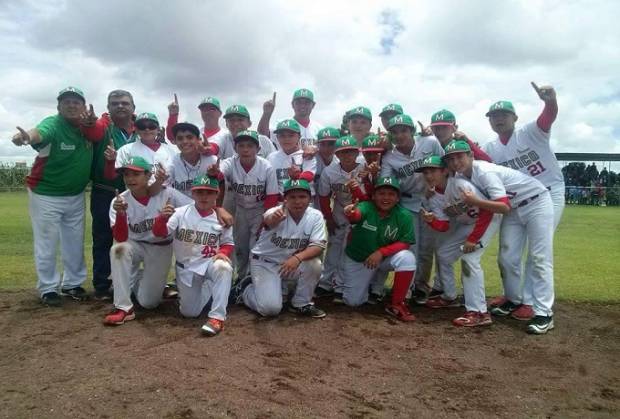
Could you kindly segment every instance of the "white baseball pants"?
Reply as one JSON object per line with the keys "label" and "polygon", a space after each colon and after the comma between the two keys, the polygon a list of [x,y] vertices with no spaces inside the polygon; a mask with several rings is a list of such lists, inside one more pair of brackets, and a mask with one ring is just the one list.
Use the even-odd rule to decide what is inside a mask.
{"label": "white baseball pants", "polygon": [[[155,308],[160,304],[170,268],[172,256],[172,245],[156,245],[129,240],[124,242],[114,244],[110,250],[111,272],[114,290],[114,304],[116,308],[127,311],[133,307],[131,296],[132,290],[140,305],[147,309]],[[142,261],[144,267],[143,271],[139,269]]]}
{"label": "white baseball pants", "polygon": [[222,321],[226,320],[226,310],[232,282],[232,266],[226,262],[219,260],[215,262],[211,261],[208,263],[205,275],[199,275],[183,267],[177,261],[175,270],[176,270],[177,287],[179,294],[179,305],[181,316],[194,318],[200,315],[211,298],[212,302],[208,317],[217,319]]}
{"label": "white baseball pants", "polygon": [[533,265],[531,273],[532,289],[532,304],[535,315],[551,316],[554,297],[553,256],[554,208],[549,192],[544,192],[539,197],[523,206],[512,209],[508,214],[503,217],[500,230],[500,250],[498,259],[505,295],[511,301],[517,304],[521,303],[521,262],[523,250],[527,242],[527,257],[531,259]]}
{"label": "white baseball pants", "polygon": [[[34,243],[34,259],[38,279],[37,286],[40,295],[50,292],[56,292],[61,287],[65,289],[74,288],[82,285],[86,278],[87,271],[84,259],[85,196],[83,192],[74,196],[49,196],[37,194],[29,190],[29,213],[32,223]],[[62,282],[56,264],[56,255],[59,241],[60,241],[63,269]]]}
{"label": "white baseball pants", "polygon": [[376,273],[382,272],[386,273],[390,271],[415,271],[416,267],[416,259],[413,253],[409,250],[402,250],[393,255],[383,259],[377,269],[370,269],[364,266],[363,262],[356,262],[345,254],[341,270],[342,286],[337,287],[337,291],[342,293],[345,304],[352,306],[359,306],[367,302],[368,298],[368,292],[371,281]]}
{"label": "white baseball pants", "polygon": [[257,232],[263,221],[263,215],[265,211],[263,207],[248,209],[237,206],[233,230],[236,258],[238,278],[243,279],[249,274],[250,256],[250,249],[254,247],[257,239]]}
{"label": "white baseball pants", "polygon": [[263,258],[256,259],[252,256],[251,263],[252,283],[244,290],[243,299],[245,305],[263,316],[275,316],[279,314],[283,305],[283,296],[288,297],[293,287],[294,291],[291,301],[292,306],[298,308],[311,304],[315,288],[318,283],[322,266],[320,259],[316,258],[302,262],[296,272],[286,277],[281,277],[279,272],[280,263],[267,260]]}

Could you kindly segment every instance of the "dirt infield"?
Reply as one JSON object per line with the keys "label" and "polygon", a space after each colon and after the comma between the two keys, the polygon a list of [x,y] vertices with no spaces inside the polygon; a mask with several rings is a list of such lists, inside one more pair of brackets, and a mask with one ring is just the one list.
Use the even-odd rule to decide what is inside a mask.
{"label": "dirt infield", "polygon": [[321,320],[303,319],[287,312],[276,319],[260,319],[242,307],[232,308],[224,333],[214,338],[201,337],[198,330],[203,321],[180,319],[174,300],[155,311],[139,311],[137,320],[116,328],[103,327],[101,321],[110,305],[92,302],[80,303],[67,301],[61,309],[41,307],[32,291],[0,293],[0,322],[2,329],[0,368],[0,417],[77,417],[98,418],[153,417],[178,418],[231,417],[267,418],[272,417],[433,417],[546,417],[561,418],[618,417],[620,413],[620,305],[602,306],[558,304],[555,329],[546,336],[530,336],[524,333],[524,323],[505,319],[484,330],[457,329],[448,323],[460,310],[416,310],[419,320],[413,324],[401,324],[385,317],[376,306],[357,311],[320,303],[329,316]]}

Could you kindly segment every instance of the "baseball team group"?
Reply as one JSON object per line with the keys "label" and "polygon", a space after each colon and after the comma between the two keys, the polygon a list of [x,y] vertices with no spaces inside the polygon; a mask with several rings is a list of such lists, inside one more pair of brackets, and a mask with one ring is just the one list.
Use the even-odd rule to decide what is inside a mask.
{"label": "baseball team group", "polygon": [[[46,118],[30,131],[18,127],[12,143],[32,147],[38,153],[27,180],[38,292],[44,305],[60,306],[64,297],[82,301],[88,297],[82,285],[88,276],[84,256],[86,188],[90,183],[94,299],[113,301],[114,309],[104,317],[104,325],[119,325],[136,318],[135,305],[151,310],[167,298],[177,298],[182,317],[207,316],[201,332],[212,337],[223,330],[229,304],[242,304],[262,316],[277,316],[284,307],[302,317],[321,318],[327,314],[314,303],[324,299],[354,307],[366,304],[384,304],[387,314],[407,323],[416,319],[409,306],[420,305],[435,309],[465,306],[464,313],[451,321],[457,327],[489,326],[493,316],[509,316],[526,322],[526,332],[539,335],[553,329],[554,280],[553,237],[564,207],[564,179],[550,144],[550,130],[559,110],[553,87],[531,85],[544,106],[537,120],[517,126],[518,115],[511,101],[497,101],[485,114],[497,138],[481,146],[459,130],[454,114],[445,108],[432,114],[429,126],[410,117],[399,104],[388,104],[379,114],[381,126],[373,129],[373,113],[362,105],[345,112],[341,127],[325,127],[311,118],[316,98],[310,89],[297,89],[292,96],[293,117],[271,125],[277,95],[266,101],[255,132],[248,109],[239,103],[224,108],[216,97],[207,97],[197,105],[204,126],[180,121],[177,94],[168,107],[168,120],[164,127],[153,112],[136,113],[132,93],[120,89],[108,93],[107,112],[98,117],[80,89],[68,86],[57,94],[57,114]],[[504,293],[487,301],[481,258],[496,234],[500,235],[498,262]],[[454,268],[459,259],[463,296],[459,296]],[[59,243],[63,269],[56,266]],[[167,283],[172,264],[175,281]],[[222,116],[227,129],[219,128]]]}

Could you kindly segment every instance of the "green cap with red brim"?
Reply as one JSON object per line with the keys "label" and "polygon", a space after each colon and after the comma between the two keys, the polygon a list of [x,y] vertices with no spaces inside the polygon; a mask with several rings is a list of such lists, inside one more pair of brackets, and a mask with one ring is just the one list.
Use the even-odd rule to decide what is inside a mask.
{"label": "green cap with red brim", "polygon": [[204,190],[219,191],[219,182],[216,178],[210,177],[207,174],[196,177],[192,183],[191,190]]}
{"label": "green cap with red brim", "polygon": [[350,136],[345,136],[338,139],[337,140],[335,145],[336,149],[335,152],[337,153],[341,151],[350,150],[355,150],[359,152],[359,148],[357,142],[357,141],[354,137]]}
{"label": "green cap with red brim", "polygon": [[348,119],[350,119],[356,116],[362,117],[372,122],[372,114],[369,108],[363,106],[359,106],[349,110],[348,115]]}
{"label": "green cap with red brim", "polygon": [[471,152],[471,148],[467,142],[462,140],[453,140],[445,146],[445,154],[442,159],[451,154],[462,153],[467,153]]}
{"label": "green cap with red brim", "polygon": [[389,120],[388,129],[390,130],[397,126],[405,126],[411,128],[413,133],[417,132],[416,131],[416,127],[411,116],[404,114],[394,116],[394,117]]}
{"label": "green cap with red brim", "polygon": [[121,167],[116,170],[120,172],[126,169],[139,172],[151,172],[153,166],[142,157],[138,156],[134,156],[129,158],[125,164]]}
{"label": "green cap with red brim", "polygon": [[227,119],[233,116],[239,116],[244,117],[250,119],[250,115],[248,110],[246,106],[242,105],[233,105],[229,107],[228,107],[223,117],[225,119]]}
{"label": "green cap with red brim", "polygon": [[308,99],[313,102],[314,102],[314,96],[313,92],[308,89],[302,88],[300,89],[299,89],[294,92],[292,100],[303,98]]}
{"label": "green cap with red brim", "polygon": [[382,152],[386,150],[382,145],[383,143],[381,139],[378,135],[374,134],[370,134],[363,139],[362,146],[362,152]]}
{"label": "green cap with red brim", "polygon": [[400,184],[397,178],[393,177],[380,177],[375,183],[374,187],[376,191],[379,187],[391,187],[395,189],[400,192]]}
{"label": "green cap with red brim", "polygon": [[204,106],[211,105],[216,108],[221,112],[221,105],[219,99],[212,97],[207,97],[202,100],[198,106],[199,109],[203,107]]}
{"label": "green cap with red brim", "polygon": [[488,111],[488,112],[484,115],[488,117],[492,115],[491,114],[499,112],[504,112],[511,113],[516,115],[515,109],[511,101],[498,101],[491,105]]}
{"label": "green cap with red brim", "polygon": [[278,123],[275,130],[273,131],[277,134],[278,132],[285,131],[291,131],[297,133],[301,133],[301,130],[299,125],[297,121],[293,119],[287,119]]}
{"label": "green cap with red brim", "polygon": [[448,126],[456,124],[456,120],[455,115],[450,111],[445,109],[441,109],[443,110],[438,111],[432,115],[431,120],[431,126]]}
{"label": "green cap with red brim", "polygon": [[326,127],[322,129],[317,133],[317,140],[318,142],[327,141],[336,141],[339,137],[340,139],[340,130],[337,129],[332,127]]}
{"label": "green cap with red brim", "polygon": [[393,104],[389,104],[384,107],[379,115],[381,117],[389,115],[393,116],[401,114],[405,113],[404,112],[402,107],[400,104],[392,103]]}
{"label": "green cap with red brim", "polygon": [[285,195],[288,191],[297,190],[304,190],[311,194],[311,189],[309,184],[306,180],[302,179],[295,180],[291,179],[286,179],[283,183],[283,190]]}
{"label": "green cap with red brim", "polygon": [[240,132],[234,137],[234,142],[236,143],[240,141],[245,139],[250,140],[254,142],[258,145],[260,145],[259,136],[258,132],[253,130],[244,130]]}
{"label": "green cap with red brim", "polygon": [[422,172],[426,168],[444,168],[446,167],[443,161],[441,156],[437,155],[433,155],[426,157],[422,162],[421,166],[416,169],[414,171],[419,173]]}

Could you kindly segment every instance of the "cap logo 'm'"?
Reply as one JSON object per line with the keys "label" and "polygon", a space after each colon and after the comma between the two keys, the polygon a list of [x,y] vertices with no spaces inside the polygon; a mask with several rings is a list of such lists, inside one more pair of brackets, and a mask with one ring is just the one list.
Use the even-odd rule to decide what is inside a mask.
{"label": "cap logo 'm'", "polygon": [[436,120],[443,120],[444,118],[444,114],[439,114],[436,116]]}
{"label": "cap logo 'm'", "polygon": [[503,108],[503,104],[500,102],[501,103],[496,103],[494,107],[494,109],[501,109]]}
{"label": "cap logo 'm'", "polygon": [[384,183],[388,183],[390,184],[392,183],[392,179],[390,178],[385,178]]}

